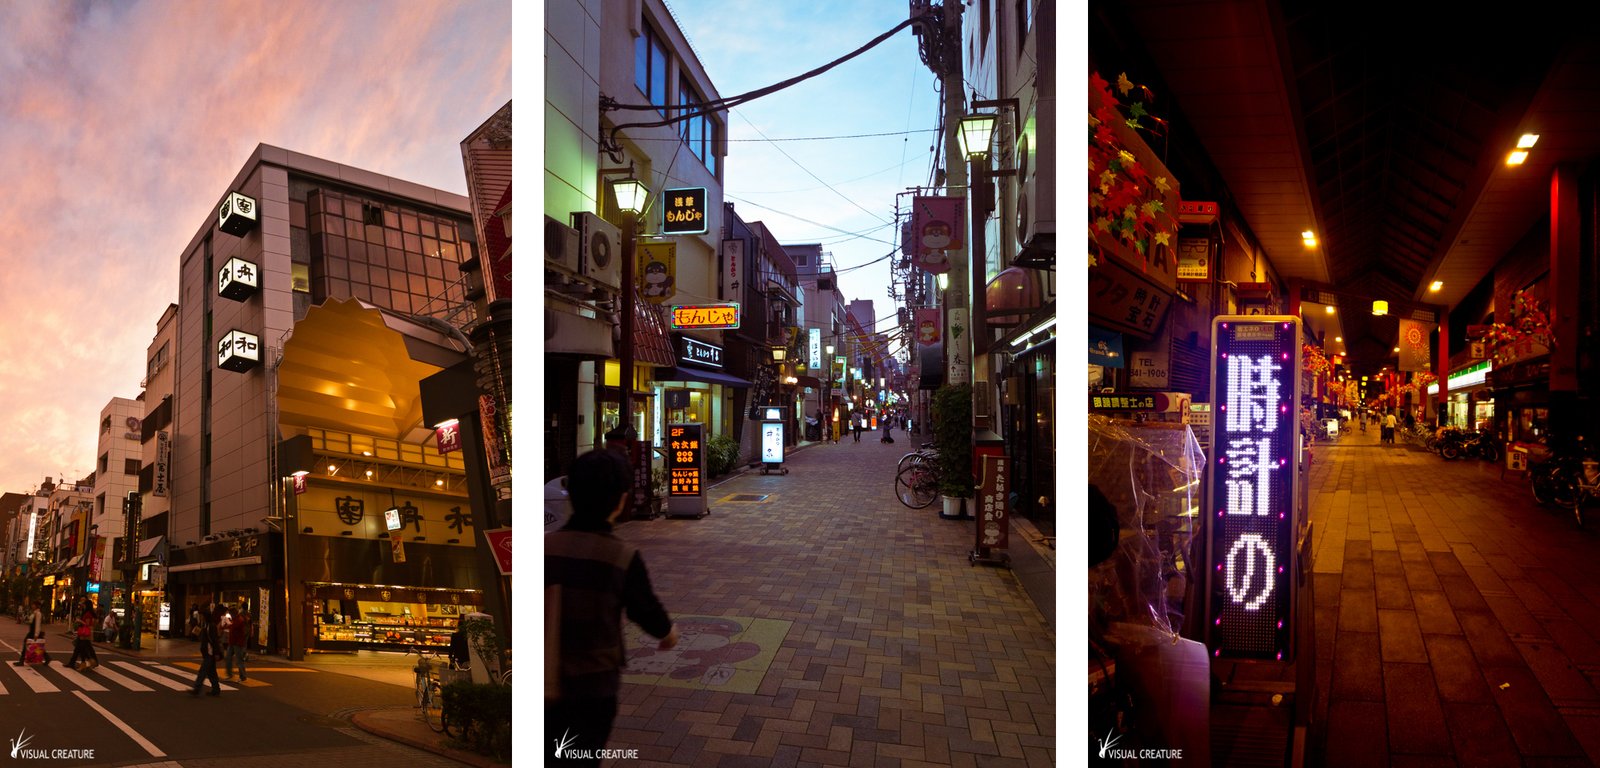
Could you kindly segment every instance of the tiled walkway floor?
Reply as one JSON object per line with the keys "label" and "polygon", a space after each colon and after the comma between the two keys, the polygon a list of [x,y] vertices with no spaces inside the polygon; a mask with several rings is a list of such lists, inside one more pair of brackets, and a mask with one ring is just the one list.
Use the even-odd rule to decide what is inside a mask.
{"label": "tiled walkway floor", "polygon": [[[727,655],[736,674],[717,674],[710,664],[693,680],[650,685],[648,675],[625,676],[617,725],[609,749],[639,749],[639,759],[617,765],[752,766],[1043,766],[1055,764],[1055,640],[1014,577],[1003,569],[970,566],[973,523],[940,520],[936,508],[909,510],[893,498],[892,479],[896,460],[916,443],[899,432],[896,445],[881,445],[874,435],[792,453],[788,476],[746,474],[709,491],[712,514],[704,519],[639,521],[619,526],[618,535],[641,546],[655,588],[674,617],[696,617],[705,651]],[[787,628],[775,638],[746,641],[752,620]],[[768,664],[731,647],[777,642]],[[733,692],[731,683],[759,667],[755,693]],[[761,502],[722,501],[736,494],[769,495]],[[711,618],[730,619],[724,633]]]}
{"label": "tiled walkway floor", "polygon": [[1312,764],[1330,766],[1588,766],[1600,761],[1600,531],[1579,531],[1570,517],[1536,505],[1524,480],[1476,459],[1450,462],[1417,448],[1379,445],[1375,427],[1334,444],[1316,446],[1311,478],[1319,694]]}

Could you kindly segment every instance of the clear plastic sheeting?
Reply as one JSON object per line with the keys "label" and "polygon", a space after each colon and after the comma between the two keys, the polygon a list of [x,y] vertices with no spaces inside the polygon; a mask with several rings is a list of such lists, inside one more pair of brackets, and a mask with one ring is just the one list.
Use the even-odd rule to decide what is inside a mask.
{"label": "clear plastic sheeting", "polygon": [[1139,643],[1153,629],[1174,641],[1183,630],[1191,578],[1198,578],[1192,547],[1200,530],[1204,454],[1187,424],[1114,420],[1098,415],[1088,416],[1088,464],[1090,485],[1097,487],[1116,514],[1119,538],[1111,556],[1089,569],[1090,636],[1117,645],[1119,640]]}

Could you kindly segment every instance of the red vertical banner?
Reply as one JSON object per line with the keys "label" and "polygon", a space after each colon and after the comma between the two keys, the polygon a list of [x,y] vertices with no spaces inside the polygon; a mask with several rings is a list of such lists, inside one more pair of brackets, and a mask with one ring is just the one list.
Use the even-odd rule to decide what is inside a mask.
{"label": "red vertical banner", "polygon": [[965,247],[965,198],[948,196],[918,196],[913,198],[912,223],[910,246],[913,263],[926,272],[940,274],[950,270],[950,251],[962,252]]}
{"label": "red vertical banner", "polygon": [[923,389],[936,389],[944,382],[943,354],[943,334],[939,308],[918,308],[914,310],[914,334]]}

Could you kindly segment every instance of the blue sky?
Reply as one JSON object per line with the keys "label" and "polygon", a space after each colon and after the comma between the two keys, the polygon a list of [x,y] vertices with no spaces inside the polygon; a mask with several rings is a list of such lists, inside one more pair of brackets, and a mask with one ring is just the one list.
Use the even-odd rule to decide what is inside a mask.
{"label": "blue sky", "polygon": [[[725,160],[725,194],[744,220],[762,220],[783,243],[822,242],[840,271],[876,260],[893,251],[896,194],[929,182],[939,105],[934,78],[918,57],[916,40],[908,27],[867,53],[822,75],[729,111],[729,153]],[[670,7],[720,94],[725,98],[790,78],[851,52],[909,17],[904,0],[857,2],[832,1],[797,3],[745,0],[669,0]],[[847,299],[871,299],[878,318],[893,317],[888,261],[841,273],[841,287]],[[819,141],[763,141],[763,136],[773,139],[884,133],[901,135]]]}

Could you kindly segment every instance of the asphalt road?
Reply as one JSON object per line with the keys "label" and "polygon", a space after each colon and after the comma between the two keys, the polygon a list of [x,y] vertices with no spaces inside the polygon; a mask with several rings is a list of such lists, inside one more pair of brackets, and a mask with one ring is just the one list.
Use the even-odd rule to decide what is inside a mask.
{"label": "asphalt road", "polygon": [[180,764],[186,766],[257,763],[282,768],[298,765],[458,765],[428,753],[386,742],[354,730],[347,718],[353,710],[410,704],[409,688],[347,675],[287,665],[267,659],[252,665],[247,683],[225,681],[221,696],[190,696],[199,658],[140,659],[97,647],[101,667],[81,673],[62,667],[72,651],[61,624],[51,625],[47,646],[55,662],[48,666],[14,667],[25,628],[8,620],[0,623],[0,749],[22,761],[55,766]]}

